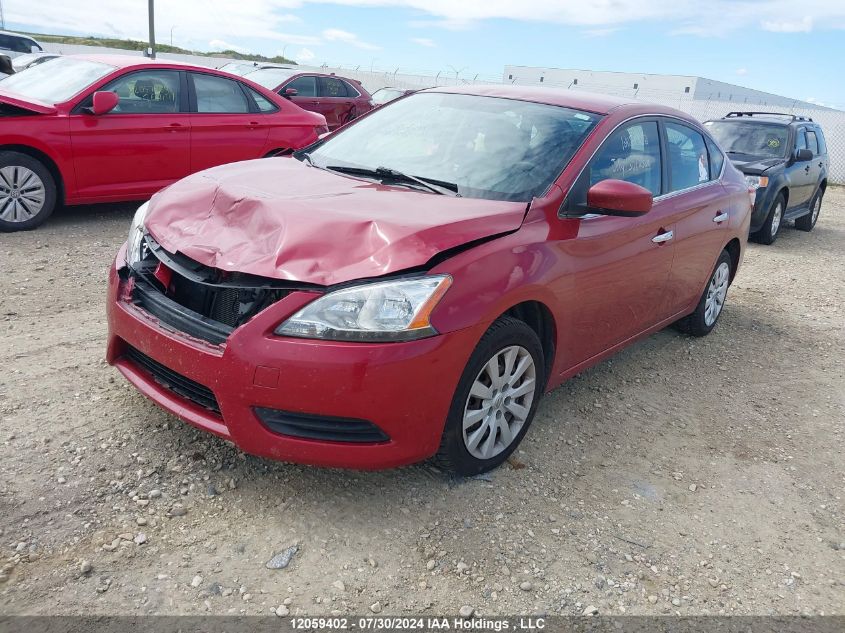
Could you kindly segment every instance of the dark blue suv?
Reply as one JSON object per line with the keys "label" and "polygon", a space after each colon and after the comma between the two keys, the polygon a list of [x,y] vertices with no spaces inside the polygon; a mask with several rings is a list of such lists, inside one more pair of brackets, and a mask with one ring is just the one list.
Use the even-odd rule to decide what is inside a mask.
{"label": "dark blue suv", "polygon": [[822,130],[812,119],[789,114],[754,112],[732,112],[721,119],[709,121],[704,124],[737,168],[745,174],[749,187],[756,192],[749,239],[765,244],[773,244],[784,221],[793,219],[798,230],[811,231],[818,218],[824,193],[828,182],[829,160]]}

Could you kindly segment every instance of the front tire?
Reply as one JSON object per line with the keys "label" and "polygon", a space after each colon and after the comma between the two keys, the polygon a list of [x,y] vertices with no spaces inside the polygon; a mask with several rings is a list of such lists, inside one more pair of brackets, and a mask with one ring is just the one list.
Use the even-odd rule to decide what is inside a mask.
{"label": "front tire", "polygon": [[9,232],[34,229],[45,221],[52,213],[56,204],[57,196],[56,184],[51,173],[44,164],[29,155],[12,151],[0,152],[0,231]]}
{"label": "front tire", "polygon": [[786,209],[786,200],[783,193],[779,193],[775,199],[769,212],[762,226],[757,232],[750,235],[750,239],[756,242],[766,245],[771,245],[776,240],[783,221],[783,217]]}
{"label": "front tire", "polygon": [[824,193],[824,189],[820,189],[814,198],[810,206],[810,213],[800,217],[795,220],[795,228],[799,230],[807,232],[811,231],[814,227],[820,214],[820,210]]}
{"label": "front tire", "polygon": [[492,470],[505,461],[521,442],[533,420],[545,383],[543,350],[537,334],[523,322],[508,316],[497,319],[482,337],[470,358],[458,384],[447,418],[439,449],[434,461],[442,468],[454,474],[469,476]]}
{"label": "front tire", "polygon": [[700,337],[709,334],[714,328],[723,309],[732,273],[732,260],[728,252],[724,250],[721,253],[704,291],[694,312],[676,323],[679,330],[692,336]]}

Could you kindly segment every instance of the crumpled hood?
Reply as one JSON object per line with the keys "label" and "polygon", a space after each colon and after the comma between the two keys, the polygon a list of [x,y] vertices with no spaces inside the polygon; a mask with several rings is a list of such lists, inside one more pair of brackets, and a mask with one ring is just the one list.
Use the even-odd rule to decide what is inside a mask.
{"label": "crumpled hood", "polygon": [[2,90],[2,84],[0,84],[0,103],[11,105],[37,114],[56,114],[57,108],[50,104],[20,96],[13,92]]}
{"label": "crumpled hood", "polygon": [[423,265],[440,252],[482,238],[518,229],[526,212],[526,203],[481,200],[432,194],[359,180],[312,167],[290,157],[247,161],[210,169],[179,181],[152,197],[145,226],[154,239],[169,252],[179,252],[200,263],[223,270],[322,285],[330,285],[362,278],[374,277]]}
{"label": "crumpled hood", "polygon": [[767,169],[784,163],[786,159],[778,158],[762,159],[756,158],[751,160],[740,160],[732,159],[731,161],[737,169],[746,174],[750,174],[755,175],[764,173]]}

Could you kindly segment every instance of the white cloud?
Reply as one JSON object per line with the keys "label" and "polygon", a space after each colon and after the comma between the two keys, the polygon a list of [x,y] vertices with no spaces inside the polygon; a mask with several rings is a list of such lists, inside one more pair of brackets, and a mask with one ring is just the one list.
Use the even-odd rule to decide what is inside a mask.
{"label": "white cloud", "polygon": [[762,28],[768,31],[786,33],[809,32],[813,30],[813,17],[806,15],[799,20],[767,21],[762,21]]}
{"label": "white cloud", "polygon": [[326,41],[341,42],[365,50],[381,50],[379,46],[360,40],[356,34],[336,28],[331,28],[323,31],[322,36]]}
{"label": "white cloud", "polygon": [[735,72],[737,75],[742,76],[747,75],[748,71],[746,68],[737,68]]}
{"label": "white cloud", "polygon": [[410,38],[410,41],[424,47],[436,47],[436,43],[432,39],[419,37]]}
{"label": "white cloud", "polygon": [[302,48],[295,56],[295,60],[302,63],[306,63],[315,59],[315,53],[307,48]]}
{"label": "white cloud", "polygon": [[584,35],[591,37],[605,37],[610,35],[618,31],[620,29],[613,27],[607,27],[609,28],[604,28],[588,29],[584,31]]}

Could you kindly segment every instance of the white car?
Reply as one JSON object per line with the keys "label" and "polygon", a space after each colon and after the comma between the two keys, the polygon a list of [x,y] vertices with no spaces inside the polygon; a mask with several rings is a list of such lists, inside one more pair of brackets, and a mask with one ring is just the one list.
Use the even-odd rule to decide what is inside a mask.
{"label": "white car", "polygon": [[29,36],[7,31],[0,31],[0,54],[4,54],[11,58],[26,54],[43,52],[42,46],[35,40]]}

